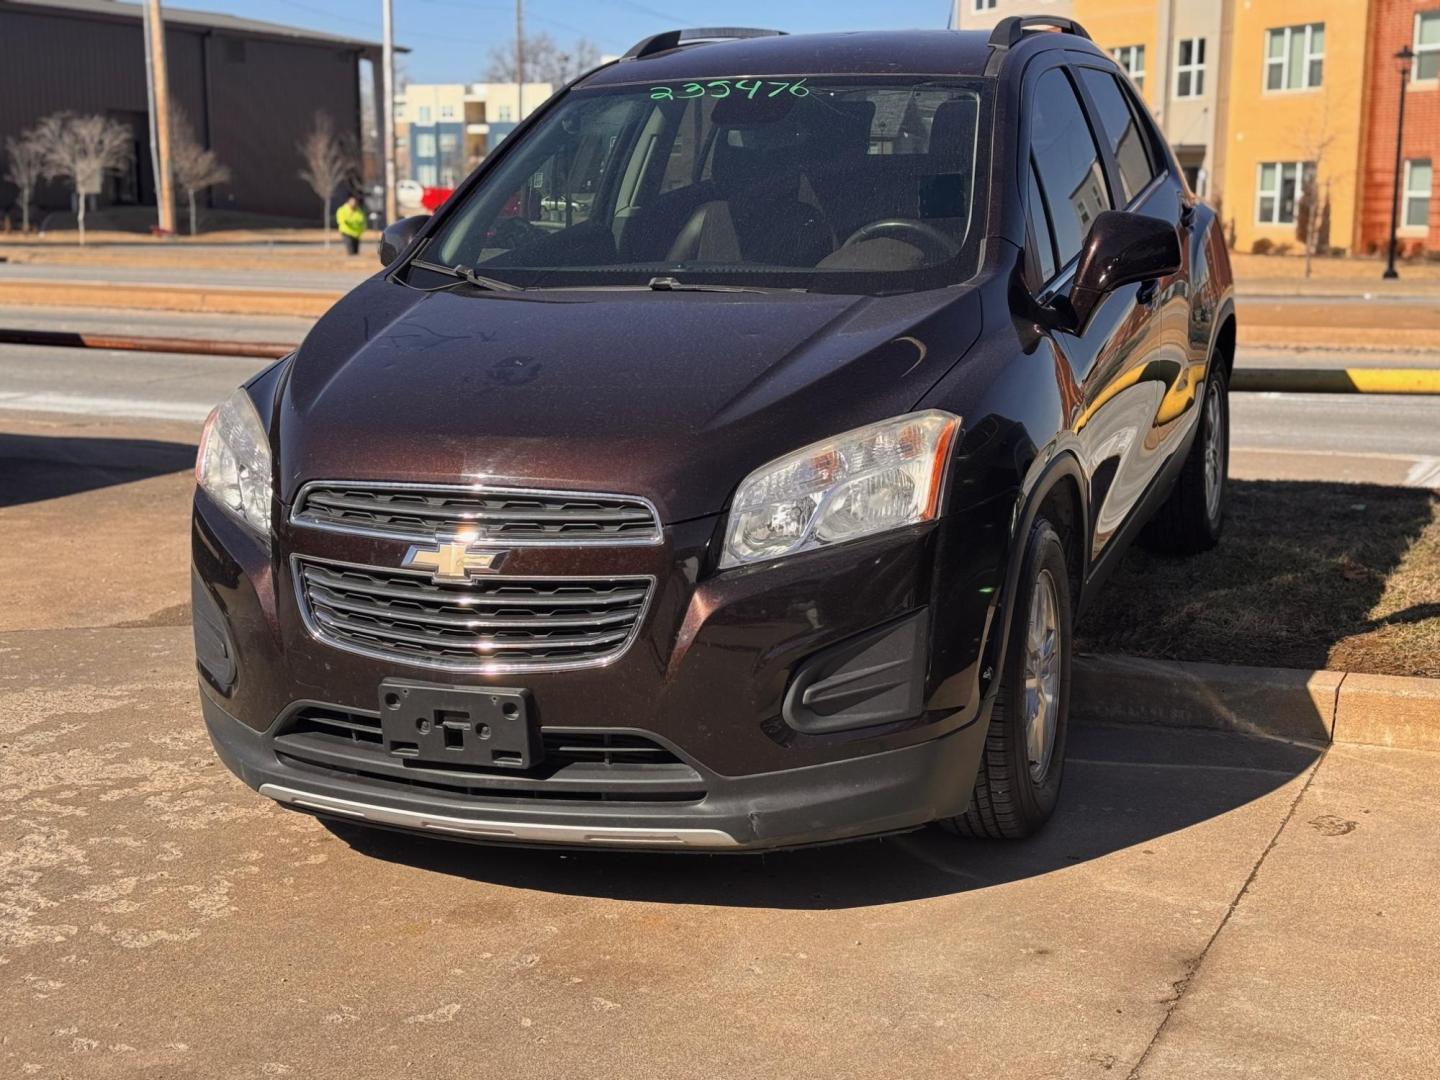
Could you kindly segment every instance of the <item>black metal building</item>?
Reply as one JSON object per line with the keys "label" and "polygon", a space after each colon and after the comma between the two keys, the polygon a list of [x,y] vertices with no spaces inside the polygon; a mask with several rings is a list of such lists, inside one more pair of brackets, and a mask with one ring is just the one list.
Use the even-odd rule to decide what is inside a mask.
{"label": "black metal building", "polygon": [[[178,9],[165,6],[167,64],[172,101],[184,108],[200,141],[209,146],[232,172],[231,181],[210,191],[207,202],[214,208],[318,220],[321,205],[297,172],[303,166],[296,145],[313,126],[316,112],[328,113],[338,131],[361,142],[361,61],[369,61],[378,72],[379,44],[214,13]],[[126,174],[108,180],[100,206],[155,205],[155,186],[150,154],[145,54],[140,5],[112,0],[0,0],[0,136],[17,134],[43,116],[58,111],[105,114],[130,125],[135,143],[133,163]],[[49,184],[36,199],[43,210],[68,207],[69,192]],[[0,212],[14,196],[10,188],[0,191]]]}

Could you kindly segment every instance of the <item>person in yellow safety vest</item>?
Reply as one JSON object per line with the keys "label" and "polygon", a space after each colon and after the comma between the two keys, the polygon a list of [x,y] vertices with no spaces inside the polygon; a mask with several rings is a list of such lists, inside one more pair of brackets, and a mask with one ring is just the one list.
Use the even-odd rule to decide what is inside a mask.
{"label": "person in yellow safety vest", "polygon": [[352,195],[336,211],[335,220],[349,255],[353,256],[359,253],[360,241],[364,233],[367,222],[366,214],[360,206],[358,196]]}

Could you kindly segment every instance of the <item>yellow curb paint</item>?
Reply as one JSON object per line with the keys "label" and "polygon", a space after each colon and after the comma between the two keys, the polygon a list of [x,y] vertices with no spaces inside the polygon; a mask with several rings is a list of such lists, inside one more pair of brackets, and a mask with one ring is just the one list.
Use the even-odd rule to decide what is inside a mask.
{"label": "yellow curb paint", "polygon": [[1231,388],[1238,391],[1309,393],[1350,393],[1440,395],[1440,370],[1383,368],[1321,369],[1241,368],[1233,373]]}

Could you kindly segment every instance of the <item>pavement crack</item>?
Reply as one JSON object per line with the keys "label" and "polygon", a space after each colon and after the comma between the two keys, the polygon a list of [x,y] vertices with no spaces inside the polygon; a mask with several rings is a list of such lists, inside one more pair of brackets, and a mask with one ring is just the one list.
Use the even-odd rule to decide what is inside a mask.
{"label": "pavement crack", "polygon": [[1142,1068],[1161,1038],[1212,948],[1254,883],[1263,864],[1294,817],[1299,806],[1328,755],[1330,747],[1326,747],[1312,766],[1304,783],[1287,809],[1274,833],[1260,854],[1244,882],[1233,898],[1216,928],[1197,957],[1187,962],[1183,975],[1172,984],[1173,994],[1167,998],[1164,1016],[1138,1059],[1127,1075],[1127,1080],[1140,1080]]}

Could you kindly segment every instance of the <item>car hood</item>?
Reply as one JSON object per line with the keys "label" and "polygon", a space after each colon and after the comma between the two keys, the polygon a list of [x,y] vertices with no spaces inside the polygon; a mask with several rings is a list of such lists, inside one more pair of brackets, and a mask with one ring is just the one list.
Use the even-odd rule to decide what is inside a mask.
{"label": "car hood", "polygon": [[358,480],[496,484],[638,494],[652,500],[667,523],[718,512],[743,476],[765,462],[815,440],[910,410],[978,337],[981,318],[973,292],[959,288],[884,299],[835,295],[600,291],[526,294],[423,294],[377,277],[351,292],[316,325],[295,357],[278,402],[276,450],[282,500],[288,504],[307,480]]}

